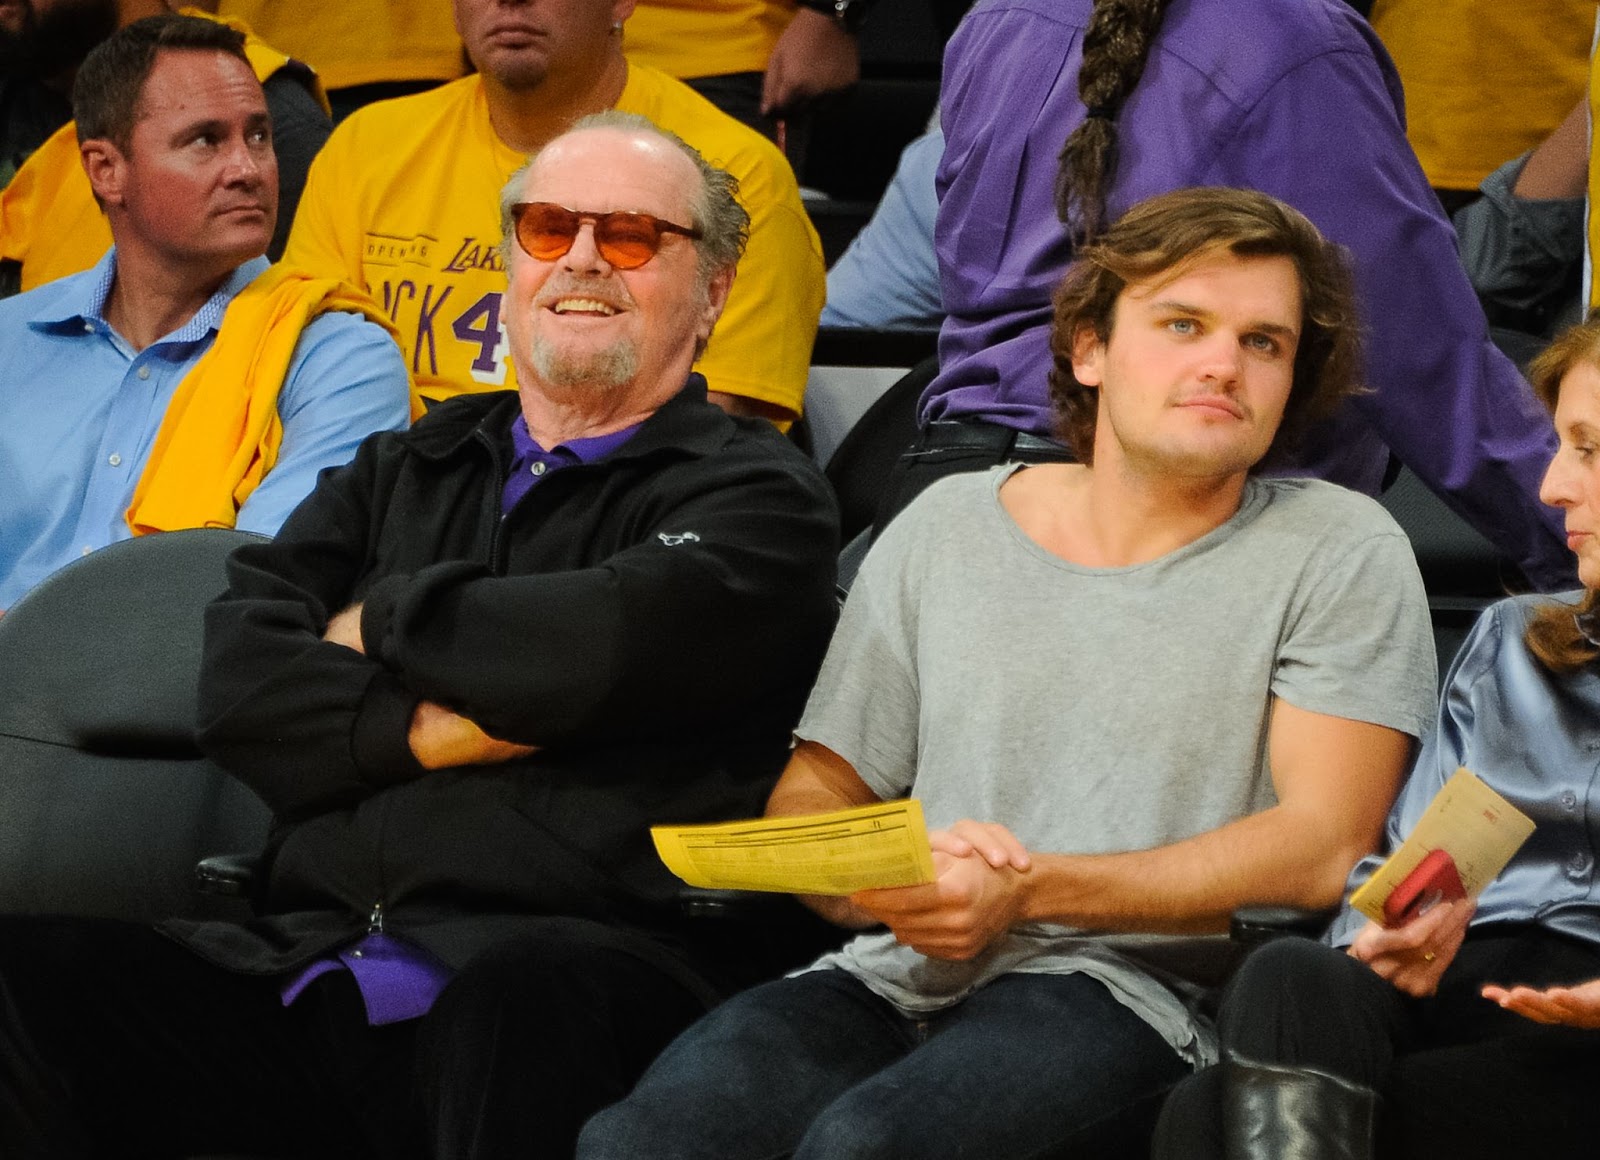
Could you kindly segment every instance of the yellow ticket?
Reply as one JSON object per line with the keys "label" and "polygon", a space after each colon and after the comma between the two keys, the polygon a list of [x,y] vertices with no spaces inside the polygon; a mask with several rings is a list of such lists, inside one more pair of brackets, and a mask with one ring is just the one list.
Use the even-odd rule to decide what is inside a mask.
{"label": "yellow ticket", "polygon": [[1535,823],[1466,768],[1459,768],[1434,797],[1408,838],[1351,897],[1351,907],[1382,924],[1384,905],[1391,893],[1431,851],[1442,848],[1451,854],[1468,898],[1475,898],[1498,875],[1535,828]]}
{"label": "yellow ticket", "polygon": [[810,894],[847,895],[860,890],[921,884],[935,879],[922,807],[916,799],[902,799],[828,813],[769,818],[705,825],[651,827],[656,848],[665,865],[688,885],[716,889],[736,889]]}

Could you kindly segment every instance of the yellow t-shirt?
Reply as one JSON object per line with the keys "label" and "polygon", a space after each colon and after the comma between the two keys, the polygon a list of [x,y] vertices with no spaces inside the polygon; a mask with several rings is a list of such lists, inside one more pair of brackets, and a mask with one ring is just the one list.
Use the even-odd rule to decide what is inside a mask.
{"label": "yellow t-shirt", "polygon": [[461,44],[454,26],[451,5],[443,0],[339,0],[314,4],[285,3],[281,0],[219,0],[218,14],[242,18],[258,30],[263,37],[315,68],[329,89],[389,81],[456,79],[465,73]]}
{"label": "yellow t-shirt", "polygon": [[1393,58],[1404,85],[1409,139],[1432,186],[1443,189],[1473,190],[1493,169],[1539,144],[1585,93],[1596,0],[1377,0],[1371,12],[1371,23]]}
{"label": "yellow t-shirt", "polygon": [[629,59],[681,79],[741,72],[764,72],[775,43],[797,10],[793,0],[640,0],[623,27],[623,48]]}
{"label": "yellow t-shirt", "polygon": [[[81,162],[75,122],[68,122],[32,153],[0,195],[0,259],[21,263],[21,290],[26,291],[59,278],[91,268],[113,244],[109,225],[94,196]],[[239,20],[214,17],[203,11],[186,7],[181,14],[220,20],[246,35],[245,53],[259,81],[263,83],[290,62],[289,56],[264,42]],[[326,101],[316,77],[310,80],[314,94],[326,109]]]}
{"label": "yellow t-shirt", "polygon": [[[313,164],[290,236],[284,260],[316,273],[344,277],[367,290],[397,325],[417,390],[431,399],[516,385],[500,310],[506,277],[496,250],[500,238],[498,194],[523,159],[494,135],[480,79],[470,76],[429,92],[368,105],[339,125]],[[712,389],[800,410],[825,284],[820,242],[802,206],[793,173],[784,157],[764,138],[723,114],[683,85],[651,69],[631,65],[617,109],[640,114],[681,136],[740,181],[740,200],[751,216],[750,238],[723,315],[698,365]]]}

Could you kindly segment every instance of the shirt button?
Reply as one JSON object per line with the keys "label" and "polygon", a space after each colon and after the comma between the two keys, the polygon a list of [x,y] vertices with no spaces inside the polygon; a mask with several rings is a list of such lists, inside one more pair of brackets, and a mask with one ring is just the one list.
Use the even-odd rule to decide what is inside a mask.
{"label": "shirt button", "polygon": [[351,952],[353,958],[363,958],[363,951],[359,949],[356,949]]}
{"label": "shirt button", "polygon": [[119,467],[122,461],[120,454],[113,453],[109,456],[108,461],[109,465],[113,467]]}
{"label": "shirt button", "polygon": [[93,322],[85,320],[84,325],[84,330],[88,333],[95,333],[95,327]]}
{"label": "shirt button", "polygon": [[148,380],[150,377],[150,368],[147,366],[141,366],[137,372],[137,377],[142,380]]}
{"label": "shirt button", "polygon": [[85,545],[81,550],[80,555],[85,556],[89,555],[93,551],[93,547],[89,545]]}
{"label": "shirt button", "polygon": [[1581,852],[1573,854],[1567,864],[1569,874],[1576,876],[1584,874],[1590,868],[1590,859],[1586,853]]}
{"label": "shirt button", "polygon": [[1575,808],[1577,801],[1576,794],[1570,790],[1564,790],[1560,796],[1561,804],[1565,810],[1571,811]]}
{"label": "shirt button", "polygon": [[531,473],[536,476],[541,476],[547,472],[547,464],[543,462],[536,462],[531,465]]}

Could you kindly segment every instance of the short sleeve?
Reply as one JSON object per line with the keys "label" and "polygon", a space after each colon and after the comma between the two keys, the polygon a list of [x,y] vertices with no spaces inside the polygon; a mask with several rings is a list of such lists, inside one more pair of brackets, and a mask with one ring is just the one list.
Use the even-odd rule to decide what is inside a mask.
{"label": "short sleeve", "polygon": [[1396,528],[1337,542],[1309,571],[1315,576],[1286,626],[1272,682],[1273,694],[1304,710],[1386,726],[1420,738],[1431,723],[1435,703],[1437,672],[1426,594],[1407,538]]}
{"label": "short sleeve", "polygon": [[908,575],[908,551],[917,539],[910,509],[889,526],[869,553],[853,585],[822,668],[795,735],[822,744],[849,762],[866,785],[885,800],[906,794],[915,778],[920,707],[916,660],[917,610],[914,594],[919,586]]}

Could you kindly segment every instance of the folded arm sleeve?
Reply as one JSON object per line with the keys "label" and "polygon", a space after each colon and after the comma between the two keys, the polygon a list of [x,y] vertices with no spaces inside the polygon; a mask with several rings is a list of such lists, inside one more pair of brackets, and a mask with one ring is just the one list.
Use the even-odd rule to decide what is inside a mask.
{"label": "folded arm sleeve", "polygon": [[758,713],[761,701],[810,678],[832,622],[836,515],[821,478],[776,460],[708,478],[705,487],[656,513],[630,546],[584,569],[499,577],[471,564],[445,563],[379,581],[367,595],[362,627],[368,650],[412,690],[464,713],[497,738],[544,746],[580,739],[621,739],[668,729],[726,728],[729,713]]}
{"label": "folded arm sleeve", "polygon": [[369,442],[350,466],[332,472],[289,520],[278,540],[241,548],[228,563],[229,590],[208,608],[199,697],[200,746],[259,794],[278,816],[292,817],[354,803],[382,787],[423,773],[408,747],[407,730],[418,696],[395,675],[353,649],[321,640],[329,618],[348,605],[366,567],[372,449]]}

